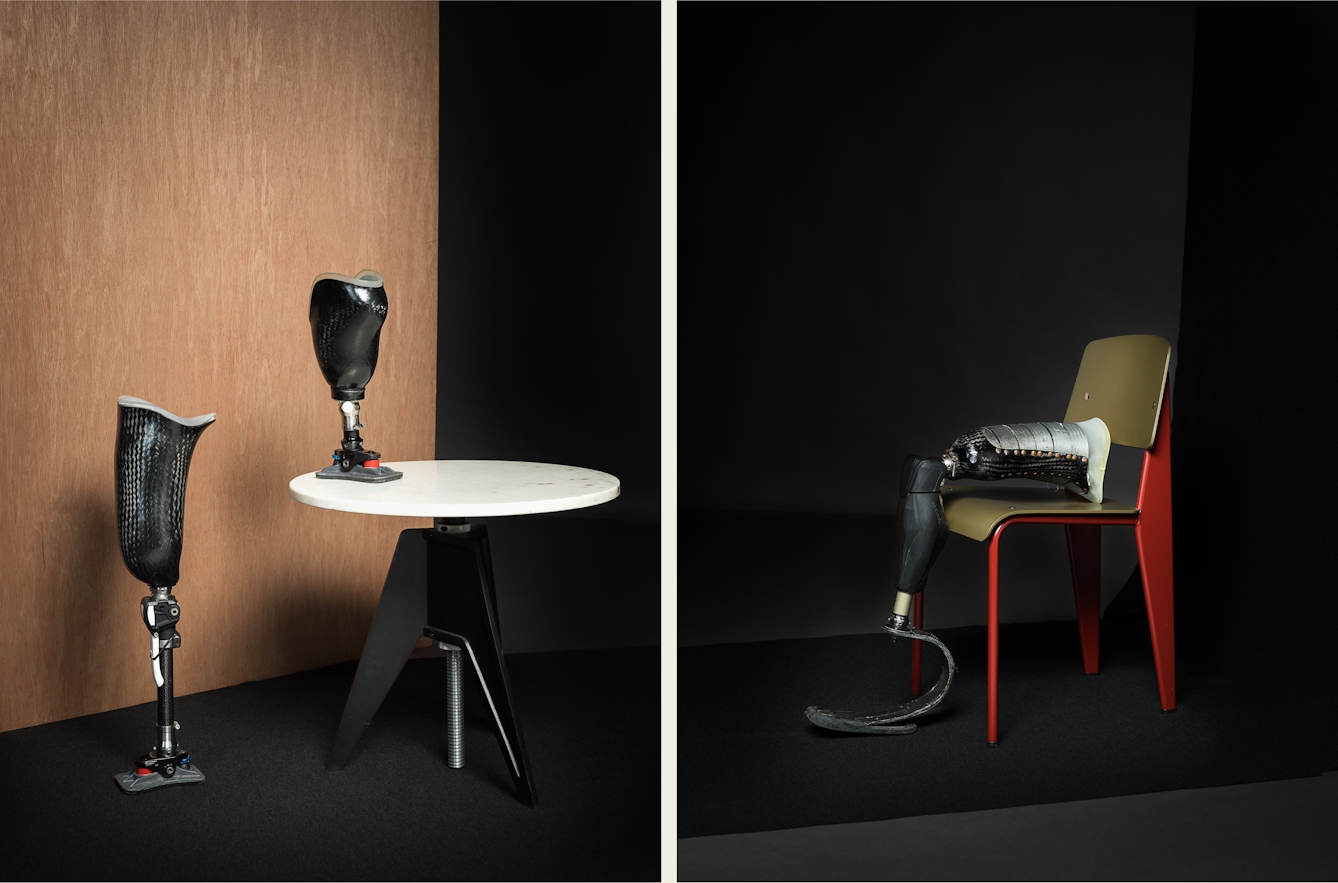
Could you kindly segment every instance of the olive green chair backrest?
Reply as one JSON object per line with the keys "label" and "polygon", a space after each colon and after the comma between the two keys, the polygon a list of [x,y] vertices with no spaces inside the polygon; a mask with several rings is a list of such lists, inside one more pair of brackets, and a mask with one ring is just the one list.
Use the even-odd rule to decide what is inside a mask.
{"label": "olive green chair backrest", "polygon": [[1165,339],[1152,335],[1128,335],[1091,341],[1086,347],[1064,420],[1071,423],[1099,417],[1108,425],[1112,443],[1143,449],[1150,448],[1154,441],[1169,365],[1171,346]]}

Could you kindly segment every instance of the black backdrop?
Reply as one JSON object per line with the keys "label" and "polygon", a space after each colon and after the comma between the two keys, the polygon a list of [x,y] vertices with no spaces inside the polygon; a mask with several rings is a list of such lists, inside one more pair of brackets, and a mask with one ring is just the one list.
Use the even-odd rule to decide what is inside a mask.
{"label": "black backdrop", "polygon": [[[1093,338],[1148,332],[1177,343],[1190,112],[1194,7],[1182,4],[896,4],[691,4],[679,6],[679,502],[693,526],[724,525],[680,541],[679,642],[692,643],[874,631],[884,620],[891,576],[886,567],[900,464],[908,453],[935,454],[966,429],[994,422],[1062,419],[1083,347]],[[1062,530],[1031,528],[1012,533],[1005,547],[1005,622],[1073,617]],[[983,622],[984,546],[954,536],[931,579],[930,628]],[[1136,562],[1131,530],[1106,530],[1105,599],[1117,592]],[[838,533],[871,538],[822,556],[804,531],[832,513],[843,515]],[[1115,449],[1109,491],[1120,500],[1134,497],[1141,452]],[[771,569],[754,579],[715,554],[729,544]],[[793,539],[741,549],[742,535],[762,523],[761,534],[789,533]]]}
{"label": "black backdrop", "polygon": [[620,477],[623,496],[603,506],[567,514],[490,519],[504,638],[508,651],[659,643],[660,393],[660,85],[659,10],[657,4],[447,4],[441,4],[440,249],[436,457],[447,459],[514,459],[593,467]]}
{"label": "black backdrop", "polygon": [[599,468],[623,479],[625,495],[601,512],[612,517],[659,518],[659,223],[659,9],[647,4],[444,4],[441,8],[441,197],[437,444],[439,457],[543,460]]}
{"label": "black backdrop", "polygon": [[899,469],[905,453],[940,452],[958,433],[984,423],[1062,418],[1083,346],[1091,339],[1122,333],[1155,333],[1176,342],[1191,82],[1193,7],[1170,4],[795,4],[726,6],[680,6],[680,445],[695,480],[681,482],[680,504],[690,508],[886,513],[895,510]]}
{"label": "black backdrop", "polygon": [[1331,59],[1338,40],[1338,9],[1329,4],[1200,4],[1198,21],[1179,372],[1174,427],[1176,450],[1174,479],[1179,660],[1183,667],[1232,676],[1242,684],[1243,720],[1270,729],[1295,714],[1295,736],[1322,754],[1325,770],[1338,767],[1332,632],[1338,619],[1329,527],[1332,513],[1327,463],[1334,433],[1333,345],[1338,183],[1338,70]]}

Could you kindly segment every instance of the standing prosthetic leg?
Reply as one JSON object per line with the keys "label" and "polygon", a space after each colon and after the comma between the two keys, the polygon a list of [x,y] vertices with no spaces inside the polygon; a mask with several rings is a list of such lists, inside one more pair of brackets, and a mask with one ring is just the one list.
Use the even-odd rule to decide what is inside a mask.
{"label": "standing prosthetic leg", "polygon": [[133,575],[149,585],[152,594],[141,600],[141,615],[151,635],[150,657],[157,686],[158,739],[156,747],[141,758],[134,770],[114,776],[124,792],[144,791],[164,785],[202,782],[204,777],[175,738],[178,725],[174,719],[172,653],[182,642],[176,628],[182,610],[171,590],[179,580],[179,564],[182,548],[185,492],[190,461],[199,435],[215,420],[215,413],[184,420],[142,399],[121,396],[116,454],[118,528],[123,561]]}
{"label": "standing prosthetic leg", "polygon": [[944,461],[911,455],[904,463],[901,477],[896,529],[898,576],[894,612],[883,629],[895,638],[904,637],[932,644],[943,653],[944,664],[937,682],[927,693],[887,712],[868,714],[831,710],[810,706],[804,714],[816,726],[840,731],[884,735],[914,733],[917,725],[905,722],[928,712],[942,702],[956,672],[955,661],[945,645],[930,633],[911,627],[909,618],[914,596],[924,589],[930,569],[946,542],[949,532],[938,490],[948,474]]}
{"label": "standing prosthetic leg", "polygon": [[364,270],[355,278],[333,273],[320,274],[314,281],[311,295],[309,316],[317,359],[334,399],[339,402],[343,423],[343,442],[333,455],[335,463],[317,472],[315,477],[378,483],[399,479],[402,473],[381,465],[379,452],[364,450],[361,434],[360,402],[375,369],[379,350],[379,334],[389,309],[382,275],[373,270]]}

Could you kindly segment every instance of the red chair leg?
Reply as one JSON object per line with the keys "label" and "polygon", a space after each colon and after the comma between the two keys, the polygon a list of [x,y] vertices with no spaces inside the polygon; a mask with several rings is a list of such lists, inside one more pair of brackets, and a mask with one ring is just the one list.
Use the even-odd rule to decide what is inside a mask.
{"label": "red chair leg", "polygon": [[1173,568],[1169,533],[1146,528],[1141,522],[1136,531],[1141,571],[1143,576],[1144,592],[1162,710],[1171,712],[1176,706],[1174,639]]}
{"label": "red chair leg", "polygon": [[998,527],[990,540],[988,556],[988,607],[987,630],[987,744],[992,747],[997,747],[999,741],[998,730],[998,643],[999,621],[999,541],[1004,528],[1008,526],[1008,521]]}
{"label": "red chair leg", "polygon": [[[922,691],[922,641],[916,640],[911,642],[911,696],[919,696]],[[924,593],[920,592],[914,596],[912,625],[916,629],[923,629],[923,601]]]}
{"label": "red chair leg", "polygon": [[1141,513],[1135,531],[1162,710],[1168,712],[1176,709],[1174,618],[1174,578],[1170,454],[1169,383],[1164,395],[1154,443],[1145,454],[1138,504]]}
{"label": "red chair leg", "polygon": [[1100,525],[1065,525],[1084,669],[1087,674],[1099,673],[1099,666],[1101,543]]}

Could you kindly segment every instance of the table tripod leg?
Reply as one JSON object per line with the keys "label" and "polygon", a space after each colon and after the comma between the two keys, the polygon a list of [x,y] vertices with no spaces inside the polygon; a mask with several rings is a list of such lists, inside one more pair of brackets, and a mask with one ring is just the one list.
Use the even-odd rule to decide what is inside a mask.
{"label": "table tripod leg", "polygon": [[426,574],[421,529],[402,530],[386,579],[377,611],[366,642],[327,766],[332,771],[343,769],[375,714],[421,637],[426,615]]}
{"label": "table tripod leg", "polygon": [[496,728],[497,737],[519,797],[530,806],[536,806],[536,794],[523,738],[513,704],[497,618],[490,555],[485,526],[476,526],[467,534],[446,534],[435,531],[424,531],[428,548],[427,567],[429,580],[427,634],[434,639],[462,645],[477,675]]}

